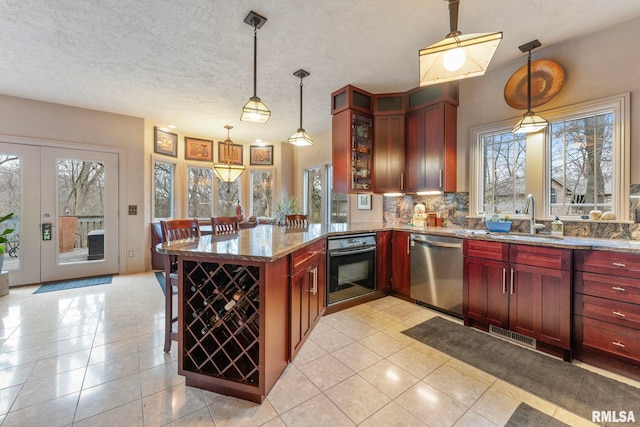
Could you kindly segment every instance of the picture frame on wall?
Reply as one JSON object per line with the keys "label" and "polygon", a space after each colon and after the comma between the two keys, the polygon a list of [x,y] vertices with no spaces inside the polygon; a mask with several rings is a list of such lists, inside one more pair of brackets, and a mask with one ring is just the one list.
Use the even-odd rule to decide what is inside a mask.
{"label": "picture frame on wall", "polygon": [[185,160],[189,160],[204,161],[213,162],[213,142],[214,141],[188,137],[185,137]]}
{"label": "picture frame on wall", "polygon": [[250,165],[273,165],[273,145],[264,146],[254,145],[250,145]]}
{"label": "picture frame on wall", "polygon": [[372,208],[372,196],[369,194],[358,194],[357,197],[357,208],[360,210],[371,210]]}
{"label": "picture frame on wall", "polygon": [[155,137],[154,152],[156,153],[174,157],[177,157],[178,135],[174,133],[170,132],[154,127],[154,139]]}
{"label": "picture frame on wall", "polygon": [[227,144],[223,142],[218,142],[218,161],[221,163],[227,163],[239,165],[243,165],[243,146],[239,144]]}

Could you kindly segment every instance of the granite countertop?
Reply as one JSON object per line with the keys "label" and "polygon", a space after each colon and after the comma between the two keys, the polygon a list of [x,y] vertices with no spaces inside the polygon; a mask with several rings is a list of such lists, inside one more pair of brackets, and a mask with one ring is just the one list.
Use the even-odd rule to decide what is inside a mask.
{"label": "granite countertop", "polygon": [[332,236],[391,230],[483,240],[572,249],[586,249],[640,254],[640,242],[631,240],[607,239],[565,236],[567,237],[558,238],[547,235],[535,235],[512,233],[488,233],[483,230],[470,230],[450,228],[417,228],[403,225],[387,226],[381,223],[355,223],[351,224],[334,224],[328,225],[312,224],[303,229],[288,229],[282,226],[260,225],[254,228],[242,230],[237,234],[221,236],[203,236],[198,239],[159,244],[157,248],[159,253],[200,257],[213,257],[221,259],[249,260],[267,262],[275,261],[316,240]]}

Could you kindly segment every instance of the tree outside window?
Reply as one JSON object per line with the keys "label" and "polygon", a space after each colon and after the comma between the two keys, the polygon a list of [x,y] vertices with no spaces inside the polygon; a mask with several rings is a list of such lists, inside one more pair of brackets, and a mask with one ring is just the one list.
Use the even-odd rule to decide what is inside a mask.
{"label": "tree outside window", "polygon": [[272,189],[273,179],[273,170],[268,170],[266,171],[262,170],[260,171],[252,171],[251,175],[252,191],[251,210],[252,215],[258,217],[271,217],[273,213],[273,193]]}
{"label": "tree outside window", "polygon": [[174,172],[175,168],[173,164],[158,161],[154,161],[154,168],[153,192],[154,198],[154,218],[169,218],[173,217],[174,179]]}
{"label": "tree outside window", "polygon": [[191,218],[210,218],[212,215],[213,173],[211,168],[188,167],[188,211],[187,216]]}
{"label": "tree outside window", "polygon": [[216,212],[216,216],[235,216],[236,207],[240,199],[240,193],[239,189],[240,178],[231,183],[226,183],[222,181],[216,176],[217,197]]}

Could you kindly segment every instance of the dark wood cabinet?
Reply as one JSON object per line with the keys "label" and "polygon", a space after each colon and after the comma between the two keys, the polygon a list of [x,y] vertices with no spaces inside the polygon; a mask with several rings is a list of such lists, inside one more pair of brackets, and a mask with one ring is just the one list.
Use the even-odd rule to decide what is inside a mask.
{"label": "dark wood cabinet", "polygon": [[407,192],[437,191],[456,192],[457,158],[457,106],[446,102],[439,102],[410,112],[406,116],[406,166],[406,184],[405,188]]}
{"label": "dark wood cabinet", "polygon": [[366,193],[372,191],[373,158],[373,116],[365,113],[350,109],[345,109],[333,115],[332,122],[332,160],[333,182],[333,193]]}
{"label": "dark wood cabinet", "polygon": [[576,356],[580,360],[640,379],[640,280],[638,275],[640,271],[640,255],[588,250],[575,250],[574,282],[574,344]]}
{"label": "dark wood cabinet", "polygon": [[410,297],[410,232],[392,231],[392,253],[391,257],[392,269],[392,291],[394,294],[408,298]]}
{"label": "dark wood cabinet", "polygon": [[323,239],[295,252],[291,256],[290,301],[290,360],[293,359],[308,336],[325,311],[326,297],[326,249],[325,240]]}
{"label": "dark wood cabinet", "polygon": [[464,286],[463,312],[465,324],[487,328],[492,325],[535,339],[539,349],[560,355],[566,360],[571,360],[571,250],[565,249],[485,241],[465,240],[463,249],[465,257],[463,280]]}
{"label": "dark wood cabinet", "polygon": [[392,252],[391,241],[391,231],[379,231],[376,236],[376,285],[377,291],[387,291],[391,289],[391,274],[392,268],[390,260]]}
{"label": "dark wood cabinet", "polygon": [[396,193],[404,191],[405,152],[405,118],[404,114],[395,114],[393,115],[376,115],[374,118],[374,133],[373,150],[375,154],[374,159],[373,174],[373,189],[375,193]]}

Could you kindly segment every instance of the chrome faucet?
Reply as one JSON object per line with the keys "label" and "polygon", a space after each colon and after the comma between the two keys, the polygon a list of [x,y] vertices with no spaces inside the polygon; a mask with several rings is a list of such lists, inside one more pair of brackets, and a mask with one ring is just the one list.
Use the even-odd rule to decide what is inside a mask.
{"label": "chrome faucet", "polygon": [[523,213],[530,215],[530,227],[529,234],[535,234],[537,229],[545,228],[543,224],[537,224],[535,221],[535,199],[533,194],[528,194],[526,198],[525,204],[523,208]]}

